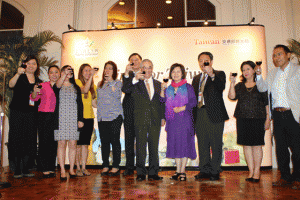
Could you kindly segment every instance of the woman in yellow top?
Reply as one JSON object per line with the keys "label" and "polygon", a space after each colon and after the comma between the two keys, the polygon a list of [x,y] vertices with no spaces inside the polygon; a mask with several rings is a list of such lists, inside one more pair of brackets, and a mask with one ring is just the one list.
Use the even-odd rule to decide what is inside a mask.
{"label": "woman in yellow top", "polygon": [[[78,75],[78,79],[76,79],[76,83],[81,89],[83,106],[84,106],[83,112],[84,114],[84,127],[81,129],[79,139],[77,142],[77,149],[76,160],[77,170],[76,172],[77,176],[84,176],[82,175],[88,176],[92,174],[86,170],[86,165],[88,154],[88,147],[90,144],[91,136],[93,131],[94,125],[94,112],[92,106],[92,101],[96,101],[96,87],[94,84],[93,77],[96,72],[96,70],[92,68],[89,64],[81,64]],[[80,166],[81,163],[81,168]]]}

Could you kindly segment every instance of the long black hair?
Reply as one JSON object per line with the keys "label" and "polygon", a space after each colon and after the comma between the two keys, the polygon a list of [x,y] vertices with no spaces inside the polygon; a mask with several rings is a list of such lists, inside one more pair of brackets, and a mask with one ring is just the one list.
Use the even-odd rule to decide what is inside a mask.
{"label": "long black hair", "polygon": [[61,72],[63,72],[65,69],[71,67],[69,68],[73,69],[73,75],[70,79],[69,77],[69,82],[74,86],[78,93],[78,91],[81,91],[79,86],[76,84],[74,76],[74,70],[70,65],[66,65],[61,68]]}

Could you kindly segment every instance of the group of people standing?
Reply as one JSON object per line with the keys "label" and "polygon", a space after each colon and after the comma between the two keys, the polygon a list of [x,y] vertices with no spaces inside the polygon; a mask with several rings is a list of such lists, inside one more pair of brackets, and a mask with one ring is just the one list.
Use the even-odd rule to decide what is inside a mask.
{"label": "group of people standing", "polygon": [[[167,148],[166,157],[176,159],[176,172],[170,179],[186,181],[185,170],[188,158],[193,159],[197,157],[195,145],[195,133],[198,141],[199,173],[194,178],[200,180],[209,179],[213,181],[220,179],[224,124],[229,118],[224,104],[223,93],[226,83],[226,74],[213,68],[213,55],[209,52],[203,52],[197,57],[201,73],[194,77],[191,85],[187,83],[185,68],[182,64],[176,63],[171,66],[169,74],[170,84],[160,82],[152,77],[154,65],[150,59],[143,59],[137,52],[130,55],[122,81],[117,80],[117,65],[111,61],[105,62],[102,79],[96,86],[92,80],[96,70],[86,63],[80,67],[78,78],[75,82],[72,66],[64,66],[61,70],[56,66],[49,66],[49,82],[43,83],[38,79],[39,71],[38,60],[34,57],[28,57],[26,61],[26,69],[19,68],[17,73],[10,81],[9,86],[15,91],[10,107],[9,158],[16,167],[14,177],[33,176],[28,167],[29,160],[36,152],[36,125],[38,124],[40,163],[44,176],[52,176],[54,171],[56,152],[61,169],[61,179],[66,179],[67,175],[64,166],[66,143],[69,147],[70,177],[90,175],[86,168],[87,153],[94,124],[93,107],[97,108],[97,118],[102,147],[103,170],[101,174],[115,176],[120,174],[119,168],[121,151],[120,138],[121,126],[124,120],[125,137],[126,169],[122,175],[127,176],[134,174],[136,153],[137,181],[150,180],[163,180],[158,174],[159,167],[158,148],[161,126],[166,125],[167,139]],[[300,98],[300,68],[289,62],[291,53],[285,45],[278,45],[274,48],[273,57],[276,71],[271,71],[265,82],[261,76],[261,68],[251,61],[246,61],[241,64],[241,81],[236,84],[236,76],[231,73],[228,98],[237,102],[234,114],[237,120],[237,144],[243,145],[245,156],[250,173],[245,181],[260,182],[260,168],[262,160],[265,130],[269,129],[271,117],[274,121],[274,134],[276,142],[276,149],[281,179],[272,185],[279,186],[294,183],[294,189],[300,189],[300,138],[299,134]],[[294,162],[294,173],[290,174],[288,148],[292,149],[292,158]],[[112,145],[113,165],[111,171],[109,165],[110,144]],[[149,171],[145,166],[148,145],[149,157]],[[27,104],[40,99],[39,107]],[[126,93],[122,105],[121,100],[122,92]],[[77,172],[73,171],[76,162]]]}

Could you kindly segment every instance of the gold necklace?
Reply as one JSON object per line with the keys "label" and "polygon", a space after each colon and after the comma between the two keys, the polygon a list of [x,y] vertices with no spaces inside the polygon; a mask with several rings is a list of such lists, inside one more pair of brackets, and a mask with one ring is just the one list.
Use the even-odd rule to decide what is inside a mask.
{"label": "gold necklace", "polygon": [[246,89],[249,93],[250,92],[253,90],[254,86],[250,89],[246,87]]}

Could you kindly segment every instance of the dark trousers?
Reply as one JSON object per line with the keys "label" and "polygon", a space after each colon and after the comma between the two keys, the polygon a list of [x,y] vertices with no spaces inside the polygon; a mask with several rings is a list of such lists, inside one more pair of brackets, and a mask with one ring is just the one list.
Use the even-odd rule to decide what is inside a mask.
{"label": "dark trousers", "polygon": [[[223,141],[224,122],[216,123],[212,123],[209,118],[207,112],[205,108],[201,108],[197,110],[197,117],[195,126],[198,143],[199,163],[199,167],[200,171],[204,173],[217,174],[221,172],[222,151]],[[212,157],[210,154],[210,149],[212,153]]]}
{"label": "dark trousers", "polygon": [[8,152],[10,167],[17,174],[24,173],[28,173],[28,170],[34,165],[34,161],[36,157],[37,151],[37,128],[36,123],[37,113],[31,112],[26,113],[19,111],[11,109],[10,111],[9,124],[8,147]]}
{"label": "dark trousers", "polygon": [[38,125],[39,147],[38,151],[39,159],[40,170],[44,172],[49,171],[53,171],[55,170],[55,166],[57,151],[57,141],[54,140],[54,126],[55,114],[50,112],[39,112]]}
{"label": "dark trousers", "polygon": [[[293,116],[292,111],[287,111],[283,112],[273,111],[274,127],[274,135],[276,143],[276,149],[277,161],[279,169],[281,173],[281,178],[285,180],[295,180],[300,181],[300,130],[299,123],[295,120]],[[293,174],[291,174],[290,163],[290,156],[289,147],[292,153],[293,169]]]}
{"label": "dark trousers", "polygon": [[134,169],[135,150],[135,140],[136,136],[135,133],[134,118],[134,114],[130,112],[125,112],[126,107],[125,109],[124,107],[124,126],[125,134],[124,132],[125,138],[125,144],[126,162],[126,168],[129,169]]}
{"label": "dark trousers", "polygon": [[149,170],[148,175],[156,175],[158,174],[159,166],[158,151],[158,147],[160,131],[160,126],[148,126],[150,127],[136,128],[136,141],[137,139],[136,146],[137,144],[136,151],[136,166],[137,174],[140,175],[146,175],[147,171],[145,165],[146,158],[147,154],[147,144],[148,142],[149,160]]}
{"label": "dark trousers", "polygon": [[103,164],[103,167],[109,167],[110,143],[112,145],[113,155],[113,167],[115,168],[119,168],[119,166],[121,159],[121,154],[120,133],[121,127],[123,120],[123,118],[120,114],[117,118],[112,121],[102,121],[98,122],[98,126],[100,134],[101,144],[101,148]]}

